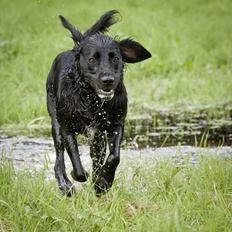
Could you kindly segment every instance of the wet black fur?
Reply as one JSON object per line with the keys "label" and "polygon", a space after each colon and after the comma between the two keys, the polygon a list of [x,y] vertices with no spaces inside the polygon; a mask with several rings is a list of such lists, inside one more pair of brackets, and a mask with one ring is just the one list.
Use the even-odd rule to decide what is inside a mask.
{"label": "wet black fur", "polygon": [[[60,16],[63,26],[71,32],[75,45],[73,49],[60,54],[55,58],[48,76],[47,83],[47,107],[52,120],[52,134],[56,151],[55,175],[57,179],[60,189],[69,194],[73,192],[73,185],[66,175],[63,152],[66,149],[73,165],[73,170],[71,174],[74,179],[82,182],[87,180],[88,174],[83,168],[80,160],[77,142],[75,138],[75,134],[84,134],[88,136],[92,135],[90,146],[90,154],[93,161],[93,180],[96,193],[99,194],[112,186],[117,166],[120,160],[120,144],[123,136],[124,122],[127,111],[127,93],[123,81],[123,76],[124,62],[133,63],[141,61],[150,57],[150,53],[138,43],[129,39],[120,41],[116,41],[110,37],[103,34],[113,24],[118,20],[114,17],[118,12],[113,10],[106,13],[88,30],[83,34],[74,27],[62,16]],[[99,65],[103,71],[93,71],[90,64],[88,76],[83,65],[80,61],[84,57],[82,53],[84,48],[90,46],[99,46],[103,49],[114,49],[114,55],[118,59],[111,61],[109,57],[106,64]],[[98,87],[114,89],[114,97],[110,100],[101,99],[96,92]],[[113,76],[114,82],[110,84],[104,82],[103,78],[108,78],[108,76]],[[107,142],[109,147],[109,155],[105,161]],[[108,65],[108,68],[103,67]]]}

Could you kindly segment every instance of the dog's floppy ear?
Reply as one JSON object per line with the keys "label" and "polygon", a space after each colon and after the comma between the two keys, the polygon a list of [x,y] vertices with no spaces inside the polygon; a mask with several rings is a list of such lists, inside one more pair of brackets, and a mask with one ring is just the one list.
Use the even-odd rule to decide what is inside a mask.
{"label": "dog's floppy ear", "polygon": [[63,26],[70,31],[72,35],[72,39],[73,39],[75,43],[80,43],[80,42],[83,38],[83,36],[81,32],[72,25],[70,24],[68,20],[63,17],[64,16],[59,15],[59,17],[61,21]]}
{"label": "dog's floppy ear", "polygon": [[151,57],[151,53],[144,48],[141,44],[131,39],[125,39],[121,41],[120,40],[119,44],[122,56],[124,62],[130,63],[134,63],[142,61]]}
{"label": "dog's floppy ear", "polygon": [[85,37],[93,35],[100,32],[102,33],[107,32],[108,28],[112,25],[114,24],[119,20],[115,16],[120,13],[119,12],[115,10],[111,10],[102,15],[100,19],[89,29],[84,33],[84,35]]}

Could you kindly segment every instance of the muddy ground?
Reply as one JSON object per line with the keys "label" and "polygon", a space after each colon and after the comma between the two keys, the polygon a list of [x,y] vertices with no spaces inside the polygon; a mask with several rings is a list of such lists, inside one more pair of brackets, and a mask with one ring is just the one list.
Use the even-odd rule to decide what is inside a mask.
{"label": "muddy ground", "polygon": [[[8,137],[3,135],[0,139],[0,152],[1,162],[5,159],[14,161],[12,162],[16,170],[45,170],[48,179],[54,179],[53,167],[55,162],[55,152],[52,139],[46,138],[30,138],[23,136]],[[186,164],[186,160],[191,165],[197,163],[199,159],[202,155],[212,156],[225,159],[232,158],[232,147],[228,146],[218,147],[203,148],[191,146],[169,146],[171,147],[166,147],[138,149],[122,149],[121,154],[121,164],[118,170],[122,170],[129,162],[140,164],[142,165],[143,161],[150,161],[146,163],[156,162],[169,159],[177,165],[182,165]],[[89,147],[86,145],[80,145],[81,159],[85,168],[89,171],[91,171],[91,159],[89,155]],[[70,161],[67,154],[65,154],[67,171],[70,173],[71,169]]]}

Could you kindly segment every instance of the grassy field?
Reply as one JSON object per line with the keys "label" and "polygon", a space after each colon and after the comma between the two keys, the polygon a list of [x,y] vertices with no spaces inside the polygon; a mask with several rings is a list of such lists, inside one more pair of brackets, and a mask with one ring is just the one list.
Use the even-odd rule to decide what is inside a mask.
{"label": "grassy field", "polygon": [[44,0],[33,1],[25,0],[16,1],[0,0],[0,7],[0,124],[29,122],[40,117],[47,117],[45,95],[45,85],[46,77],[53,59],[60,52],[71,48],[73,44],[68,33],[61,25],[58,18],[59,13],[64,15],[82,30],[86,29],[104,12],[110,9],[118,9],[121,13],[122,19],[117,25],[113,26],[110,34],[122,38],[130,36],[139,41],[152,52],[153,58],[140,64],[134,65],[128,65],[125,80],[128,89],[131,106],[130,112],[142,105],[151,105],[159,107],[166,107],[173,106],[177,107],[223,104],[227,102],[232,102],[232,26],[231,22],[232,16],[232,2],[228,0],[189,1],[179,0],[164,2],[156,0],[145,1],[133,0],[122,0],[116,1],[96,0],[90,1],[82,0],[78,1]]}
{"label": "grassy field", "polygon": [[[142,43],[152,54],[152,58],[142,63],[127,66],[125,77],[130,102],[129,117],[135,114],[143,114],[145,106],[173,108],[177,111],[181,108],[222,105],[232,105],[232,0],[191,0],[187,1],[181,0],[166,1],[152,0],[120,0],[116,1],[98,0],[70,0],[66,1],[56,0],[0,0],[0,127],[6,126],[11,132],[17,134],[16,125],[31,128],[36,124],[40,130],[47,130],[45,124],[49,121],[46,107],[45,84],[47,75],[54,57],[59,53],[71,48],[73,44],[69,34],[61,25],[58,18],[59,14],[63,15],[84,32],[104,12],[111,9],[120,10],[122,20],[111,28],[110,35],[125,38],[129,36]],[[44,172],[15,171],[9,163],[0,164],[0,231],[86,231],[145,231],[229,231],[232,226],[232,160],[203,159],[199,165],[175,168],[172,163],[163,162],[158,164],[132,163],[125,163],[121,166],[112,190],[100,199],[96,198],[90,181],[82,185],[74,197],[68,198],[61,195],[55,182],[48,180]]]}
{"label": "grassy field", "polygon": [[158,164],[146,164],[149,166],[134,164],[123,164],[130,166],[127,172],[119,172],[117,178],[111,191],[100,199],[95,196],[90,182],[83,184],[74,197],[68,198],[59,193],[56,183],[46,180],[43,172],[29,172],[25,171],[15,172],[10,164],[6,163],[0,167],[0,231],[79,231],[95,231],[142,231],[146,232],[151,231],[208,231],[212,232],[221,231],[231,231],[232,225],[232,160],[224,160],[204,159],[197,165],[178,168],[167,162],[162,162]]}

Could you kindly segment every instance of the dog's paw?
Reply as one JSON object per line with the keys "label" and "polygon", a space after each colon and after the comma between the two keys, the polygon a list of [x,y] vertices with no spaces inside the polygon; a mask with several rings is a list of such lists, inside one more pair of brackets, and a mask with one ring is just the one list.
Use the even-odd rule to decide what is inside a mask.
{"label": "dog's paw", "polygon": [[106,179],[102,177],[100,178],[95,182],[94,186],[95,192],[97,197],[99,197],[103,194],[107,192],[108,188],[108,184],[106,180],[104,180]]}
{"label": "dog's paw", "polygon": [[84,171],[84,173],[80,174],[78,174],[73,171],[71,171],[71,175],[73,179],[80,182],[84,182],[87,181],[87,180],[89,176],[88,172]]}
{"label": "dog's paw", "polygon": [[74,185],[70,182],[66,182],[68,183],[64,183],[60,185],[59,184],[59,189],[61,190],[63,194],[69,197],[73,195],[75,193],[75,189]]}
{"label": "dog's paw", "polygon": [[95,192],[97,197],[100,197],[101,195],[106,193],[112,185],[113,182],[108,180],[107,179],[103,177],[99,177],[95,182],[94,186]]}

